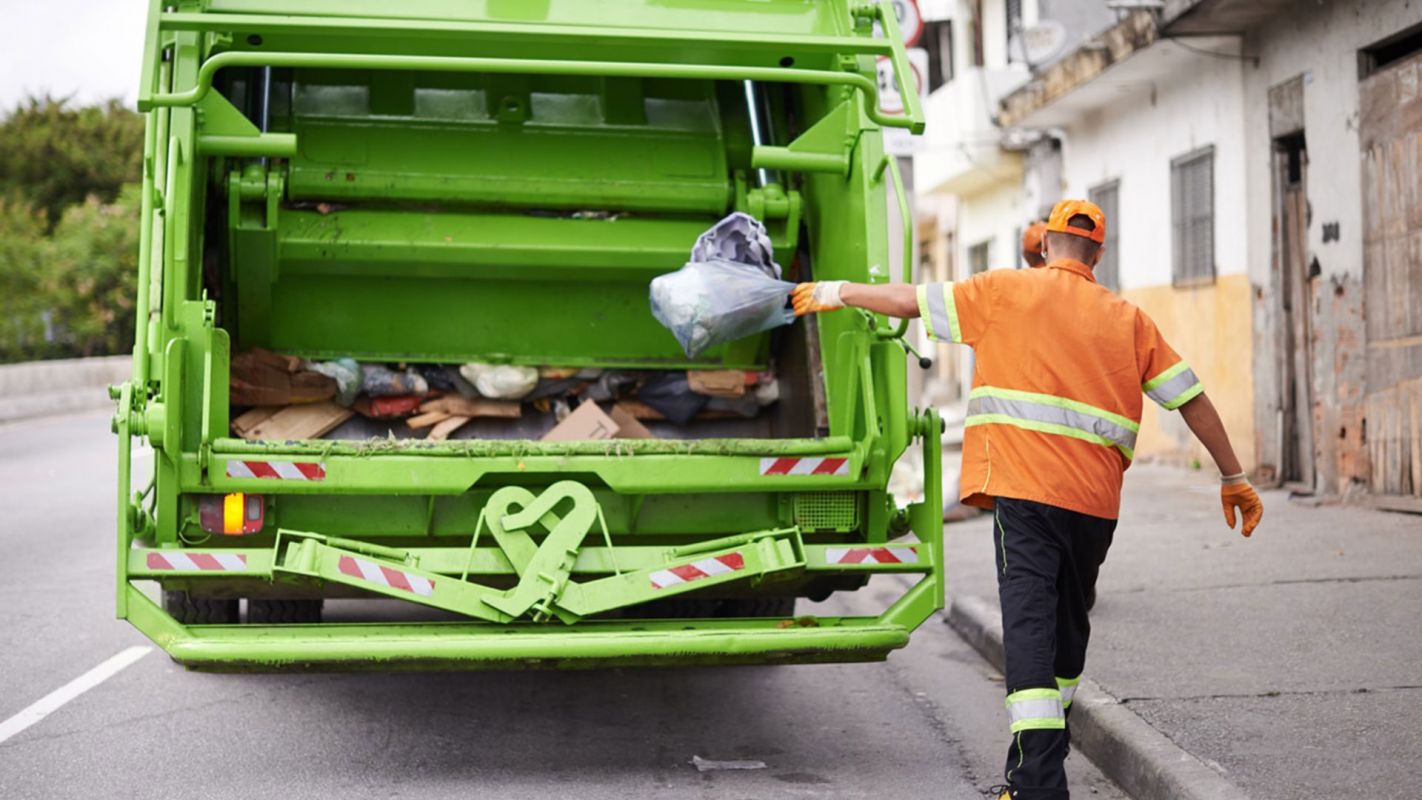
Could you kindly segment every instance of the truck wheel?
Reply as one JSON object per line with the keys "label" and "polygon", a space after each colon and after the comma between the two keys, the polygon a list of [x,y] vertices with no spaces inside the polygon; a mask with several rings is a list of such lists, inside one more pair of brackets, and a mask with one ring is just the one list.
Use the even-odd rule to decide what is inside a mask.
{"label": "truck wheel", "polygon": [[234,598],[195,598],[190,596],[188,592],[177,590],[162,590],[162,608],[181,624],[234,624],[238,622],[238,600]]}
{"label": "truck wheel", "polygon": [[321,619],[323,601],[319,599],[265,599],[249,598],[247,608],[247,623],[259,624],[319,623]]}
{"label": "truck wheel", "polygon": [[794,616],[796,596],[759,596],[757,597],[738,598],[725,600],[718,616],[732,618],[781,617],[789,618]]}

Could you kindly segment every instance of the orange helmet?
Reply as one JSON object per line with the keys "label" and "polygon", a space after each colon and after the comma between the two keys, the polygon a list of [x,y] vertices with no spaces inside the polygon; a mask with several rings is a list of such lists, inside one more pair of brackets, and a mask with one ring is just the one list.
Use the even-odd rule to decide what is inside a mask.
{"label": "orange helmet", "polygon": [[1046,223],[1040,220],[1032,223],[1024,230],[1022,241],[1022,255],[1030,263],[1034,261],[1043,261],[1043,237],[1047,229]]}
{"label": "orange helmet", "polygon": [[[1104,214],[1097,205],[1086,200],[1074,199],[1064,199],[1055,205],[1046,225],[1046,231],[1051,232],[1068,233],[1090,239],[1098,244],[1104,244],[1106,232],[1106,220]],[[1091,219],[1095,227],[1091,230],[1069,226],[1069,219],[1079,215],[1084,215]]]}

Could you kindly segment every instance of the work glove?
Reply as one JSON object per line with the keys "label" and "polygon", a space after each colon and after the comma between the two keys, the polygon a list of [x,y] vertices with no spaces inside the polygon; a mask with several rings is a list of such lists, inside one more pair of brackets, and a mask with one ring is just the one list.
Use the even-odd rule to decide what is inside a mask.
{"label": "work glove", "polygon": [[819,282],[803,283],[796,286],[792,293],[792,300],[794,311],[797,316],[813,313],[842,309],[844,305],[840,293],[845,281],[823,281]]}
{"label": "work glove", "polygon": [[1232,530],[1235,526],[1237,508],[1240,512],[1243,520],[1240,532],[1245,537],[1249,537],[1258,525],[1262,517],[1263,509],[1262,502],[1256,491],[1242,475],[1225,477],[1221,489],[1221,499],[1226,523]]}

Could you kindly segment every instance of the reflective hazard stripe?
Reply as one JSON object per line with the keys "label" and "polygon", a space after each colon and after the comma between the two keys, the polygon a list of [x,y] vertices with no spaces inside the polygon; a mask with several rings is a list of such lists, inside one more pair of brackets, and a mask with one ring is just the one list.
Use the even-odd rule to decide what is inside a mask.
{"label": "reflective hazard stripe", "polygon": [[175,551],[149,552],[146,558],[146,565],[150,570],[197,571],[245,571],[247,564],[246,556],[242,554],[207,552],[187,552]]}
{"label": "reflective hazard stripe", "polygon": [[248,461],[231,460],[226,462],[226,476],[232,478],[294,480],[299,481],[320,481],[325,479],[325,470],[323,465],[316,462]]}
{"label": "reflective hazard stripe", "polygon": [[763,476],[845,476],[849,475],[848,458],[840,457],[783,457],[781,458],[761,458],[759,466],[759,474]]}
{"label": "reflective hazard stripe", "polygon": [[1024,730],[1065,729],[1065,723],[1062,698],[1058,689],[1026,689],[1008,695],[1006,705],[1009,715],[1011,731],[1014,734]]}
{"label": "reflective hazard stripe", "polygon": [[989,387],[979,387],[972,390],[965,426],[981,424],[1006,424],[1025,429],[1067,436],[1118,449],[1127,459],[1131,459],[1139,427],[1138,423],[1123,416],[1076,401],[1050,395]]}
{"label": "reflective hazard stripe", "polygon": [[1063,709],[1069,708],[1075,693],[1081,681],[1081,676],[1069,679],[1058,677],[1056,679]]}
{"label": "reflective hazard stripe", "polygon": [[961,343],[962,338],[953,295],[953,282],[920,285],[916,292],[920,315],[928,335],[933,339]]}
{"label": "reflective hazard stripe", "polygon": [[681,584],[745,569],[744,557],[739,551],[706,559],[654,572],[649,577],[652,588],[659,590],[671,586]]}
{"label": "reflective hazard stripe", "polygon": [[1182,360],[1142,385],[1142,390],[1147,396],[1167,410],[1175,410],[1203,392],[1203,385],[1188,364]]}
{"label": "reflective hazard stripe", "polygon": [[363,559],[342,555],[338,561],[338,570],[343,574],[375,584],[427,597],[433,594],[433,581],[419,575],[392,568]]}
{"label": "reflective hazard stripe", "polygon": [[918,563],[918,553],[911,547],[881,547],[869,548],[827,548],[825,552],[826,562],[830,564],[859,564],[864,563],[873,564]]}

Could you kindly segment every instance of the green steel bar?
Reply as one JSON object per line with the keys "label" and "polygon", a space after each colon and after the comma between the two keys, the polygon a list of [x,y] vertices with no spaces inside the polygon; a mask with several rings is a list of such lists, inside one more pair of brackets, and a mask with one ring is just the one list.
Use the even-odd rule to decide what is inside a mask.
{"label": "green steel bar", "polygon": [[422,457],[577,456],[695,455],[716,456],[780,456],[845,454],[855,450],[854,441],[848,436],[831,436],[820,439],[715,439],[693,440],[635,440],[556,442],[521,440],[454,440],[438,443],[410,440],[368,442],[335,440],[275,441],[251,441],[229,438],[217,438],[212,444],[215,457],[249,455],[375,456],[408,454]]}
{"label": "green steel bar", "polygon": [[272,52],[266,53],[229,51],[215,55],[203,62],[193,87],[184,91],[155,95],[141,109],[189,106],[198,102],[210,91],[216,71],[230,67],[272,67],[397,70],[444,72],[473,72],[495,74],[522,74],[722,80],[740,80],[852,87],[865,94],[864,112],[875,122],[883,126],[922,129],[922,119],[885,115],[877,108],[877,87],[874,81],[857,73],[762,67],[741,67],[688,64],[641,63],[534,59],[502,59],[498,58]]}
{"label": "green steel bar", "polygon": [[889,56],[893,49],[888,37],[783,35],[769,33],[720,31],[681,31],[665,28],[639,29],[624,27],[516,23],[501,21],[426,20],[383,16],[360,18],[335,18],[328,16],[281,16],[252,14],[168,12],[160,17],[163,30],[274,35],[318,35],[332,38],[359,35],[464,41],[479,35],[513,41],[524,40],[554,49],[560,44],[593,42],[614,48],[624,45],[650,45],[697,49],[722,48],[762,52],[793,48],[796,52],[829,55],[842,53]]}
{"label": "green steel bar", "polygon": [[[913,221],[896,156],[886,153],[874,172],[875,181],[882,181],[884,173],[888,172],[894,190],[902,228],[903,253],[902,282],[911,284],[913,280]],[[904,318],[893,328],[875,328],[875,335],[881,339],[891,339],[902,338],[908,332],[909,320]]]}
{"label": "green steel bar", "polygon": [[[468,547],[411,547],[404,550],[424,571],[465,579],[470,575],[512,575],[518,573],[501,547],[475,547],[472,553]],[[244,569],[223,571],[219,577],[199,569],[183,571],[148,567],[147,558],[150,553],[172,552],[157,548],[134,548],[126,551],[128,577],[145,579],[173,577],[232,578],[269,578],[273,561],[272,549],[247,547],[225,548],[182,548],[183,554],[226,554],[242,556],[246,561]],[[869,548],[886,546],[856,543],[803,545],[806,571],[829,573],[923,573],[932,571],[936,564],[930,545],[924,542],[907,542],[887,546],[911,549],[918,553],[918,561],[910,563],[828,564],[826,551],[850,548]],[[669,557],[666,546],[619,545],[611,549],[605,546],[580,548],[571,572],[577,575],[591,576],[643,570],[665,563]],[[747,535],[753,539],[774,531]],[[681,556],[680,548],[676,548],[676,555]]]}
{"label": "green steel bar", "polygon": [[909,127],[915,135],[922,133],[925,118],[916,85],[911,82],[912,70],[908,60],[905,48],[901,45],[903,38],[898,25],[897,16],[888,0],[877,0],[873,6],[873,14],[877,16],[883,26],[884,38],[891,42],[890,58],[893,64],[897,87],[904,104],[904,118],[913,121],[912,125],[898,127]]}
{"label": "green steel bar", "polygon": [[229,671],[272,671],[301,667],[404,669],[591,668],[613,666],[672,666],[705,664],[813,663],[880,660],[909,642],[910,629],[873,618],[818,618],[816,626],[780,626],[780,620],[698,620],[695,628],[687,628],[686,620],[617,622],[586,621],[574,628],[468,623],[355,624],[332,626],[183,626],[174,621],[143,593],[129,586],[130,622],[184,666]]}
{"label": "green steel bar", "polygon": [[283,133],[268,133],[257,136],[243,136],[199,134],[197,141],[199,154],[211,156],[256,157],[294,157],[297,153],[297,142],[295,134]]}
{"label": "green steel bar", "polygon": [[121,619],[128,617],[128,553],[132,541],[133,516],[130,512],[129,494],[131,490],[132,442],[130,423],[133,412],[133,397],[134,385],[132,381],[121,384],[114,421],[114,431],[118,437],[117,569],[116,602],[116,618]]}
{"label": "green steel bar", "polygon": [[797,152],[785,147],[773,146],[757,146],[753,148],[752,165],[758,168],[825,173],[845,176],[849,171],[850,161],[848,153],[836,154]]}

